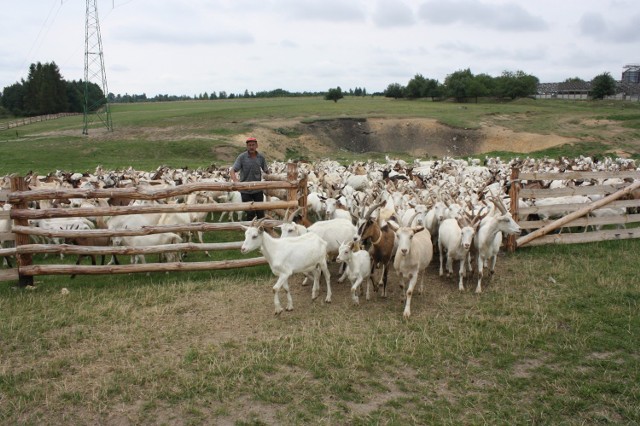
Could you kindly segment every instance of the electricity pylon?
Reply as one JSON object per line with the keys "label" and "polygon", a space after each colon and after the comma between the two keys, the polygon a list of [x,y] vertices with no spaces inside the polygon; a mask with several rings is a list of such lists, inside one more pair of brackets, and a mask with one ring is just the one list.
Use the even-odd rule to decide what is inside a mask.
{"label": "electricity pylon", "polygon": [[[104,61],[102,44],[96,0],[87,0],[86,5],[85,40],[84,83],[84,119],[83,134],[88,134],[88,128],[90,120],[90,114],[96,116],[106,126],[107,130],[112,131],[113,129],[111,114],[108,101],[108,89]],[[104,97],[102,98],[96,97],[95,93],[91,94],[92,84],[97,84],[102,90]]]}

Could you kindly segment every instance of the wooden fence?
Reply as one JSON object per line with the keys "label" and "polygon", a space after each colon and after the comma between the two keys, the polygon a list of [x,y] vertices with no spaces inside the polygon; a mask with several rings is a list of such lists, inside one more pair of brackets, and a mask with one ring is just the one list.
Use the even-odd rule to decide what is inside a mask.
{"label": "wooden fence", "polygon": [[[247,226],[247,222],[210,223],[204,222],[185,225],[161,225],[130,229],[113,230],[105,229],[77,230],[50,230],[29,226],[29,219],[111,216],[156,213],[212,212],[260,210],[267,211],[306,208],[307,187],[306,178],[299,178],[296,165],[292,162],[288,167],[286,177],[270,176],[274,180],[246,183],[221,182],[217,183],[192,183],[165,189],[127,188],[82,190],[78,189],[29,189],[21,177],[12,177],[12,192],[8,194],[7,201],[13,205],[9,215],[14,222],[12,230],[15,235],[15,248],[0,248],[0,256],[16,256],[16,268],[0,270],[0,280],[18,280],[20,286],[32,285],[34,275],[111,274],[172,271],[194,271],[238,268],[265,264],[266,260],[262,257],[233,260],[198,262],[179,262],[114,265],[33,264],[34,254],[107,255],[126,255],[239,249],[242,242],[212,243],[185,243],[144,247],[110,246],[79,246],[67,244],[35,244],[31,242],[31,237],[64,238],[134,236],[173,232],[211,232],[241,229],[241,223]],[[287,200],[245,203],[162,204],[131,206],[83,208],[58,208],[30,209],[26,206],[32,201],[76,198],[106,199],[115,197],[136,200],[158,200],[185,195],[198,191],[238,191],[247,189],[276,190],[286,190]],[[267,219],[265,225],[272,226],[281,222]]]}
{"label": "wooden fence", "polygon": [[82,115],[82,113],[59,113],[57,114],[50,114],[23,118],[7,122],[0,122],[0,130],[5,130],[38,122],[46,121],[60,118],[70,116]]}
{"label": "wooden fence", "polygon": [[[528,233],[517,238],[511,236],[506,243],[510,251],[525,245],[530,246],[548,244],[565,244],[593,242],[606,240],[640,238],[640,227],[634,227],[634,223],[640,222],[640,199],[631,197],[631,195],[640,191],[640,171],[599,172],[582,171],[555,173],[521,172],[517,169],[512,169],[510,195],[511,203],[510,210],[515,220]],[[605,197],[590,203],[560,204],[519,208],[519,201],[563,197],[573,195],[598,195]],[[599,182],[616,178],[630,181],[620,184],[599,184],[584,186],[570,186],[554,189],[543,188],[537,189],[528,188],[533,181],[542,181],[559,180],[572,182],[593,179]],[[626,208],[627,213],[609,216],[588,216],[592,212],[600,208],[621,208]],[[528,219],[530,215],[536,215],[544,212],[548,216],[562,214],[563,216],[555,220]],[[569,228],[578,227],[584,231],[578,232],[563,232],[551,234],[551,232],[565,227]],[[615,225],[616,229],[611,229],[606,225]],[[607,229],[596,230],[596,227],[607,227]],[[625,229],[617,229],[617,226],[625,226]],[[526,185],[521,185],[526,180]]]}

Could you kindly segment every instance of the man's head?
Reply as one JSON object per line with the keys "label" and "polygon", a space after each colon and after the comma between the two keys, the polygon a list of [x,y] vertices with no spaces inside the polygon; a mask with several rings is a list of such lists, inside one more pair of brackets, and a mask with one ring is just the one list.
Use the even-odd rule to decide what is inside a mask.
{"label": "man's head", "polygon": [[247,150],[251,152],[255,152],[257,149],[258,143],[256,138],[254,137],[248,137],[246,141]]}

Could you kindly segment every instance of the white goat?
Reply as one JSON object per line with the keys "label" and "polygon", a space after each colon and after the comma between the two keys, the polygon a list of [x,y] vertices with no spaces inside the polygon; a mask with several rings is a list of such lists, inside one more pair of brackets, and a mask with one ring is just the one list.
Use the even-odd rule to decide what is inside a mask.
{"label": "white goat", "polygon": [[[301,225],[289,222],[282,223],[279,227],[281,228],[281,237],[285,238],[293,236],[299,236],[309,232],[314,233],[321,237],[327,244],[327,255],[332,257],[337,256],[341,242],[354,241],[357,236],[357,230],[356,226],[352,224],[350,220],[342,219],[330,219],[332,220],[319,221],[314,223],[307,228]],[[346,275],[346,270],[339,279],[339,283],[343,281]],[[306,285],[307,281],[306,277],[301,285]]]}
{"label": "white goat", "polygon": [[344,219],[351,220],[351,215],[350,211],[346,207],[346,200],[343,204],[343,198],[342,196],[339,198],[327,198],[324,200],[325,206],[325,218],[329,220],[332,219]]}
{"label": "white goat", "polygon": [[[395,231],[397,238],[397,249],[394,261],[394,268],[399,276],[401,291],[403,291],[403,297],[406,301],[403,316],[406,320],[411,316],[410,307],[412,295],[419,275],[425,270],[432,260],[433,254],[433,245],[429,231],[422,227],[408,228],[410,227],[399,227],[397,223],[389,221],[389,226]],[[404,280],[408,279],[406,294],[404,292]],[[424,277],[422,275],[420,290],[422,289],[422,281]]]}
{"label": "white goat", "polygon": [[[483,276],[483,270],[485,265],[489,266],[491,275],[495,272],[495,265],[502,240],[502,233],[516,235],[521,232],[521,228],[513,219],[502,202],[499,198],[493,197],[491,199],[501,214],[497,215],[488,215],[481,221],[474,240],[474,247],[477,252],[477,260],[478,280],[475,292],[480,293],[483,291],[481,285]],[[492,264],[488,265],[489,261]]]}
{"label": "white goat", "polygon": [[[58,218],[38,219],[30,221],[31,224],[48,231],[68,231],[89,230],[95,228],[95,224],[86,218],[82,217],[76,218]],[[64,238],[60,237],[45,238],[46,242],[54,244],[61,244],[64,242]],[[63,259],[64,255],[61,251],[60,258]],[[48,257],[46,253],[44,257]]]}
{"label": "white goat", "polygon": [[293,310],[293,303],[288,283],[289,277],[295,273],[313,272],[314,280],[312,291],[312,296],[314,300],[318,297],[320,273],[324,273],[327,289],[326,303],[331,303],[330,274],[328,270],[326,258],[326,249],[327,243],[316,234],[309,233],[296,237],[282,239],[274,238],[263,230],[262,219],[248,227],[241,225],[245,232],[245,238],[240,251],[244,254],[259,248],[268,262],[273,274],[279,278],[273,287],[274,295],[275,314],[279,315],[283,310],[280,303],[279,294],[280,289],[284,287],[288,302],[286,308],[287,312]]}
{"label": "white goat", "polygon": [[338,263],[346,263],[346,273],[351,283],[352,302],[358,306],[359,302],[358,291],[363,281],[367,280],[366,293],[366,300],[370,300],[370,286],[373,282],[371,275],[371,257],[368,251],[356,248],[354,241],[341,243],[337,259]]}
{"label": "white goat", "polygon": [[[219,198],[219,202],[232,203],[241,203],[242,201],[241,195],[239,191],[230,191],[226,196]],[[242,220],[243,211],[224,211],[220,213],[219,222],[222,222],[224,217],[228,215],[230,221],[234,223],[234,214],[238,221]]]}
{"label": "white goat", "polygon": [[[138,236],[118,236],[112,237],[112,244],[115,246],[142,247],[182,243],[182,238],[178,235],[174,233],[161,233]],[[165,257],[168,262],[176,262],[180,261],[179,253],[171,252],[165,254]],[[137,254],[132,256],[132,263],[146,263],[145,256],[142,254]]]}
{"label": "white goat", "polygon": [[310,214],[315,214],[315,220],[319,220],[323,217],[325,208],[320,195],[316,192],[309,192],[307,196],[307,204]]}
{"label": "white goat", "polygon": [[447,276],[453,275],[453,264],[454,260],[460,261],[459,276],[459,290],[464,291],[464,278],[466,275],[466,267],[475,232],[479,223],[471,224],[467,224],[461,227],[458,220],[449,218],[443,221],[439,227],[438,246],[440,257],[440,264],[439,275],[443,277],[443,260],[446,255],[446,260]]}
{"label": "white goat", "polygon": [[[418,204],[406,210],[405,210],[401,217],[400,221],[402,226],[408,227],[415,226],[425,226],[425,216],[427,212],[427,206],[423,204]],[[413,222],[409,223],[410,219]]]}
{"label": "white goat", "polygon": [[[11,233],[12,227],[12,220],[8,218],[0,218],[0,234]],[[0,248],[5,248],[8,244],[10,240],[4,240],[0,237]],[[11,263],[7,257],[3,257],[3,265],[7,265],[7,266],[11,267]],[[9,211],[12,205],[7,203],[2,208],[3,211]]]}

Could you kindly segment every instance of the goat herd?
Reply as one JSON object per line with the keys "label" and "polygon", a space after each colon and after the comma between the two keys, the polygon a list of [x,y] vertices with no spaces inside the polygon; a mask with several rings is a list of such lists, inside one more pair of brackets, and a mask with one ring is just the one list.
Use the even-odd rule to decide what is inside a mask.
{"label": "goat herd", "polygon": [[[404,308],[403,317],[411,316],[411,300],[417,283],[422,290],[425,272],[435,254],[439,254],[439,275],[454,276],[454,262],[458,261],[457,282],[459,290],[464,290],[465,278],[476,275],[475,293],[481,293],[485,269],[493,274],[504,236],[522,231],[509,212],[508,186],[511,169],[542,172],[638,170],[633,160],[582,157],[573,159],[517,159],[506,162],[496,158],[462,160],[449,158],[430,161],[416,160],[412,163],[389,158],[384,162],[354,162],[347,167],[329,159],[312,163],[298,162],[298,171],[306,177],[308,192],[305,208],[281,214],[277,232],[264,220],[241,224],[246,233],[240,252],[246,253],[259,249],[278,278],[273,287],[275,314],[284,311],[278,295],[283,288],[287,298],[286,310],[293,310],[293,303],[287,279],[293,274],[302,273],[312,281],[312,299],[318,298],[322,275],[326,284],[325,302],[331,302],[331,281],[327,261],[334,260],[341,264],[341,276],[338,281],[350,280],[352,302],[358,305],[362,292],[369,301],[372,290],[386,298],[388,272],[392,267],[398,277]],[[132,170],[106,172],[99,167],[95,173],[54,173],[45,177],[31,176],[30,187],[46,185],[81,188],[94,187],[111,188],[153,182],[171,186],[192,182],[224,182],[229,180],[226,168],[211,167],[206,170],[173,169],[163,166],[151,174]],[[119,216],[98,224],[111,230],[151,225],[202,222],[207,220],[206,213],[165,213]],[[131,246],[169,244],[183,241],[184,235],[155,234],[141,237],[115,238],[105,243]],[[237,199],[238,193],[198,192],[176,202],[228,202]],[[61,219],[42,219],[32,224],[41,227],[96,227],[86,219],[72,225]],[[286,163],[274,162],[269,166],[278,175],[286,170]],[[86,206],[90,200],[62,200],[69,206]],[[7,219],[0,219],[0,234],[10,231],[11,225]],[[587,185],[591,182],[563,182],[562,185]],[[268,191],[267,195],[272,199],[284,196]],[[229,211],[230,221],[242,219]],[[558,182],[535,182],[543,187]]]}

